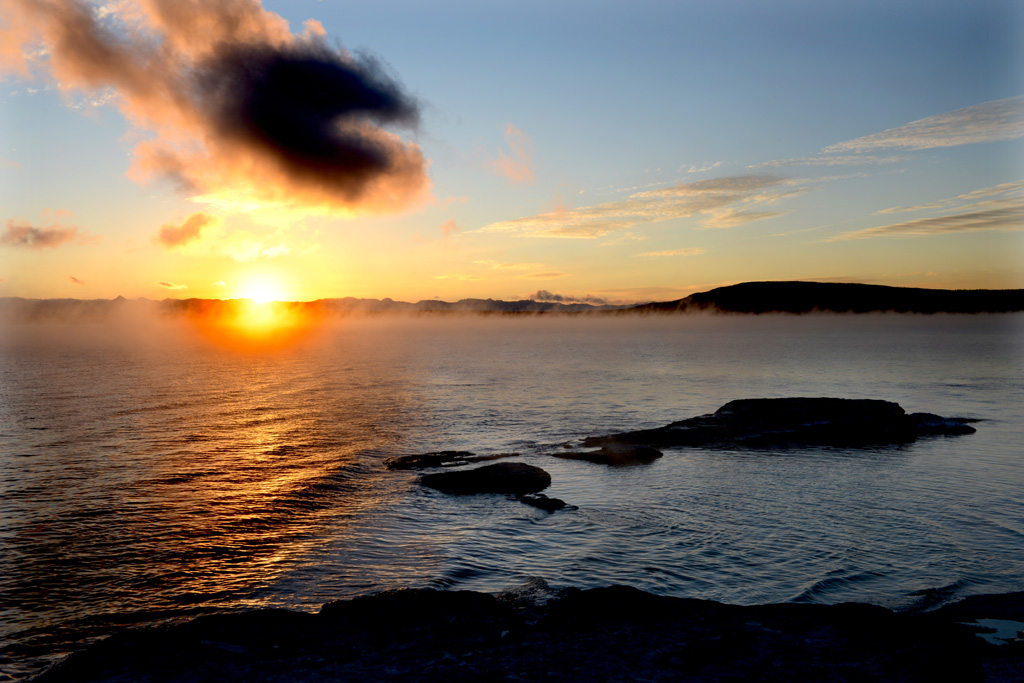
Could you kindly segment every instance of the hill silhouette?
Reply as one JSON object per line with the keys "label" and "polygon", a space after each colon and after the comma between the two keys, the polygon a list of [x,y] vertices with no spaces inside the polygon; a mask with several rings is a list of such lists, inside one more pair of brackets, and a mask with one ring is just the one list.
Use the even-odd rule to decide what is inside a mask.
{"label": "hill silhouette", "polygon": [[[853,313],[889,312],[908,313],[994,313],[1024,311],[1024,289],[992,290],[952,290],[896,287],[848,283],[825,283],[792,281],[745,282],[715,289],[672,301],[629,305],[548,302],[529,299],[514,301],[487,299],[465,299],[455,302],[424,300],[414,303],[383,299],[333,298],[302,302],[272,302],[273,306],[316,316],[334,316],[392,314],[597,314],[722,312],[727,313],[786,313],[799,314],[815,312]],[[232,314],[251,301],[236,299],[166,299],[159,301],[118,297],[112,300],[0,298],[0,322],[40,322],[45,321],[86,322],[106,320],[131,311],[148,311],[167,316],[185,315],[194,316]]]}
{"label": "hill silhouette", "polygon": [[911,313],[986,313],[1024,311],[1024,290],[952,290],[898,287],[850,283],[827,283],[792,281],[768,281],[743,283],[714,289],[673,301],[652,303],[631,307],[629,311],[662,313],[711,311],[745,313],[790,313],[797,314],[814,312],[857,313],[886,312]]}

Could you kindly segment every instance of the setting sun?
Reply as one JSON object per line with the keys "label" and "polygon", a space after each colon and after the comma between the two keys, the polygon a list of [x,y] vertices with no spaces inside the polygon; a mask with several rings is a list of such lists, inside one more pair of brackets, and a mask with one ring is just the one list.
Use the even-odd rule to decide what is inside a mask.
{"label": "setting sun", "polygon": [[283,301],[288,299],[287,295],[276,280],[264,277],[258,279],[253,279],[247,282],[241,289],[241,298],[249,299],[255,302],[263,304],[274,301]]}

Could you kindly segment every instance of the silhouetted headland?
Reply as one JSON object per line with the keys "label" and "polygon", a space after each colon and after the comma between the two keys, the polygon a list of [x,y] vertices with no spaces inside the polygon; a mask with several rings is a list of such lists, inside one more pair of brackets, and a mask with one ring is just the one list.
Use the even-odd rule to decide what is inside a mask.
{"label": "silhouetted headland", "polygon": [[1024,663],[1024,644],[1010,636],[982,638],[993,618],[1011,624],[1024,620],[1024,593],[972,597],[933,612],[895,613],[882,607],[854,603],[739,606],[704,600],[658,596],[626,586],[553,591],[538,580],[520,590],[496,595],[466,591],[398,590],[327,604],[316,615],[275,609],[207,616],[179,625],[125,631],[94,644],[36,678],[37,683],[137,681],[251,683],[278,681],[568,681],[653,680],[692,681],[762,680],[792,683],[854,681],[1015,681]]}
{"label": "silhouetted headland", "polygon": [[791,281],[768,281],[743,283],[714,289],[673,301],[644,304],[634,307],[629,311],[654,313],[711,311],[737,313],[785,313],[798,314],[816,312],[851,313],[893,312],[900,313],[990,313],[1024,311],[1024,290],[955,290],[897,287],[851,283],[826,283]]}

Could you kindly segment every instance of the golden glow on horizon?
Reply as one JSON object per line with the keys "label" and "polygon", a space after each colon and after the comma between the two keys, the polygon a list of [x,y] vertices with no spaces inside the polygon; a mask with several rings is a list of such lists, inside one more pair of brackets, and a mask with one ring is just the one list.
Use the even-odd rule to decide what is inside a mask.
{"label": "golden glow on horizon", "polygon": [[275,350],[290,346],[310,336],[315,327],[316,319],[300,306],[273,300],[259,301],[251,298],[222,301],[211,309],[195,313],[192,318],[201,335],[209,342],[226,349],[242,351],[260,351]]}
{"label": "golden glow on horizon", "polygon": [[263,304],[274,301],[285,301],[289,299],[287,294],[276,280],[266,276],[259,276],[251,279],[242,287],[240,297],[244,299],[248,299],[258,303]]}

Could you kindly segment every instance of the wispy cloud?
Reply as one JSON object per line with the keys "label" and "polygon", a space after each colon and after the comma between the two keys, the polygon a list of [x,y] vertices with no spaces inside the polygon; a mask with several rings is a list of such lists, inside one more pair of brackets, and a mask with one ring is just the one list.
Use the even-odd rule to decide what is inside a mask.
{"label": "wispy cloud", "polygon": [[285,206],[308,211],[343,214],[392,212],[417,204],[429,195],[427,164],[420,147],[385,129],[398,125],[414,130],[419,122],[419,105],[377,60],[332,47],[320,22],[308,20],[302,32],[295,35],[284,18],[263,8],[259,0],[148,0],[108,3],[101,8],[85,0],[9,0],[5,2],[0,71],[13,71],[23,77],[45,72],[65,93],[82,92],[90,106],[113,103],[140,132],[129,175],[134,179],[162,178],[198,197],[224,207]]}
{"label": "wispy cloud", "polygon": [[509,150],[508,154],[501,150],[498,151],[498,158],[486,161],[486,167],[498,174],[518,183],[532,182],[534,178],[533,165],[533,142],[531,138],[510,123],[506,126],[505,137]]}
{"label": "wispy cloud", "polygon": [[190,215],[179,225],[171,223],[164,224],[159,230],[157,240],[165,246],[170,247],[182,246],[199,239],[203,230],[209,226],[218,226],[222,220],[217,216],[199,212]]}
{"label": "wispy cloud", "polygon": [[758,211],[738,209],[733,207],[725,207],[701,211],[711,217],[704,221],[704,228],[730,228],[745,224],[753,221],[773,218],[787,214],[789,211]]}
{"label": "wispy cloud", "polygon": [[493,271],[502,271],[508,273],[515,273],[514,277],[518,279],[552,279],[564,277],[568,277],[570,274],[557,271],[544,270],[549,267],[542,263],[526,262],[517,263],[511,262],[500,262],[492,260],[476,260],[473,264],[483,266]]}
{"label": "wispy cloud", "polygon": [[683,256],[692,256],[706,253],[706,250],[702,248],[685,248],[681,249],[647,252],[635,255],[638,257],[660,257]]}
{"label": "wispy cloud", "polygon": [[78,286],[86,286],[85,282],[76,277],[68,275],[68,278],[71,283]]}
{"label": "wispy cloud", "polygon": [[462,281],[478,281],[482,279],[480,275],[472,274],[443,274],[434,276],[435,279],[446,279]]}
{"label": "wispy cloud", "polygon": [[892,207],[875,212],[875,214],[887,214],[911,212],[940,209],[945,209],[958,204],[968,203],[978,199],[1001,195],[1010,195],[1024,190],[1024,180],[1002,184],[965,193],[952,198],[944,199],[926,204]]}
{"label": "wispy cloud", "polygon": [[[828,241],[840,241],[880,237],[914,237],[982,231],[1024,231],[1024,198],[1018,193],[994,199],[986,199],[970,205],[963,205],[947,209],[945,215],[927,217],[903,222],[844,233],[833,237]],[[981,197],[989,195],[970,193]]]}
{"label": "wispy cloud", "polygon": [[71,243],[76,243],[80,244],[90,242],[97,239],[80,230],[77,226],[65,226],[58,224],[45,227],[35,227],[28,223],[17,222],[12,219],[8,219],[4,232],[0,236],[0,245],[20,248],[35,249],[50,249]]}
{"label": "wispy cloud", "polygon": [[832,156],[823,156],[792,158],[765,162],[748,166],[749,169],[790,167],[790,166],[840,166],[863,165],[890,164],[906,160],[906,157],[892,155],[888,156],[864,155],[836,155]]}
{"label": "wispy cloud", "polygon": [[710,171],[720,166],[723,162],[717,161],[712,163],[698,164],[690,165],[687,169],[687,173],[694,173]]}
{"label": "wispy cloud", "polygon": [[[617,230],[629,228],[639,224],[652,223],[693,216],[699,212],[707,212],[732,205],[743,205],[749,207],[744,211],[751,212],[750,206],[774,203],[778,200],[805,191],[791,188],[791,180],[771,175],[741,175],[704,180],[635,193],[622,200],[494,223],[480,228],[479,232],[509,233],[523,236],[590,239],[604,236]],[[716,227],[716,217],[712,214],[704,227]],[[767,214],[760,216],[748,215],[749,220],[771,216]]]}
{"label": "wispy cloud", "polygon": [[225,287],[226,285],[227,284],[223,281],[216,281],[212,283],[211,282],[211,286],[220,287]]}
{"label": "wispy cloud", "polygon": [[526,262],[520,263],[500,262],[492,260],[475,260],[474,264],[484,266],[492,270],[515,271],[519,271],[534,270],[544,268],[544,264]]}
{"label": "wispy cloud", "polygon": [[645,235],[641,235],[626,231],[618,235],[613,238],[600,243],[600,246],[607,247],[616,246],[630,242],[647,240],[649,238]]}
{"label": "wispy cloud", "polygon": [[159,282],[158,284],[162,287],[167,289],[174,290],[181,290],[189,288],[187,285],[177,284],[169,282]]}
{"label": "wispy cloud", "polygon": [[543,272],[527,273],[517,277],[520,279],[531,279],[540,280],[559,279],[567,277],[571,274],[557,271],[549,271],[547,272]]}
{"label": "wispy cloud", "polygon": [[885,149],[902,149],[919,150],[1014,139],[1024,136],[1024,95],[998,100],[990,101],[922,119],[874,134],[835,144],[823,149],[823,153],[862,152]]}

